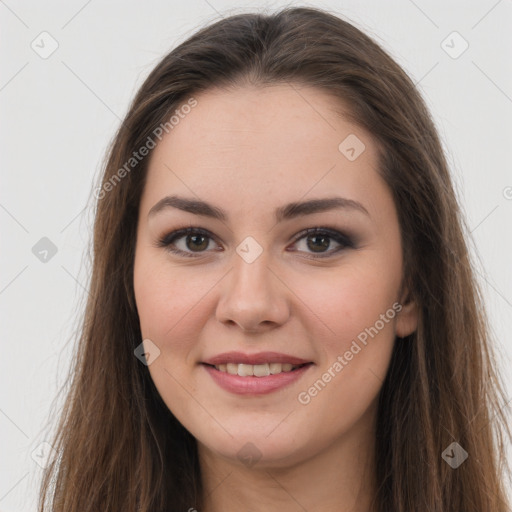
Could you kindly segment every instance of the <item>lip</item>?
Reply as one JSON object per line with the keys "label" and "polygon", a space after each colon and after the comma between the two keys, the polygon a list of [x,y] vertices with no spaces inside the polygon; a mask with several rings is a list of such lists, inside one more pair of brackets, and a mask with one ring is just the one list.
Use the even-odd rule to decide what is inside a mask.
{"label": "lip", "polygon": [[[215,382],[223,389],[229,392],[240,395],[261,395],[270,393],[278,390],[290,385],[295,382],[303,376],[313,364],[312,362],[292,371],[261,377],[250,376],[244,377],[223,372],[207,364],[200,364],[210,375]],[[237,362],[242,362],[238,358]],[[303,363],[294,363],[297,364],[305,364]]]}
{"label": "lip", "polygon": [[235,352],[233,351],[219,354],[201,362],[210,365],[217,365],[231,363],[238,363],[254,365],[268,363],[289,363],[295,365],[300,365],[310,363],[310,361],[286,354],[274,352],[263,352],[252,354],[246,354],[242,352]]}

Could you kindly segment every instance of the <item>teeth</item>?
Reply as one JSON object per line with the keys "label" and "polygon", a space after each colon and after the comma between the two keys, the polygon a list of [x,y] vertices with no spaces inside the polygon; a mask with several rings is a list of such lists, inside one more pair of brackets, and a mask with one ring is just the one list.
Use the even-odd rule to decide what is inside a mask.
{"label": "teeth", "polygon": [[238,367],[238,375],[243,377],[248,376],[253,376],[254,372],[254,366],[245,364],[239,364]]}
{"label": "teeth", "polygon": [[257,377],[261,377],[270,375],[270,370],[269,365],[270,364],[267,363],[259,365],[254,365],[253,368],[253,375]]}
{"label": "teeth", "polygon": [[[234,375],[238,374],[238,364],[229,363],[226,365],[226,369],[227,373]],[[219,369],[221,368],[217,367],[215,368]]]}
{"label": "teeth", "polygon": [[216,369],[222,372],[226,372],[232,375],[236,375],[244,377],[249,376],[263,377],[265,376],[278,374],[284,372],[288,372],[296,368],[301,365],[293,365],[289,363],[267,363],[255,365],[230,363],[215,366]]}

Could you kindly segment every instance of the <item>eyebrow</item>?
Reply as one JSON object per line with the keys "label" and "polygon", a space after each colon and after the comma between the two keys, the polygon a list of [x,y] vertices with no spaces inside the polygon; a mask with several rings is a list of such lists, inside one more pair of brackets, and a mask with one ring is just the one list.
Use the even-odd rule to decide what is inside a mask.
{"label": "eyebrow", "polygon": [[[303,216],[328,211],[334,209],[349,209],[362,212],[370,217],[368,210],[361,203],[347,198],[337,197],[329,197],[331,198],[314,199],[302,202],[293,202],[278,208],[275,211],[275,217],[278,222],[292,219]],[[148,213],[148,217],[152,217],[158,213],[169,208],[174,208],[197,215],[208,217],[222,221],[228,221],[228,216],[225,211],[206,202],[173,195],[164,197],[153,206]]]}

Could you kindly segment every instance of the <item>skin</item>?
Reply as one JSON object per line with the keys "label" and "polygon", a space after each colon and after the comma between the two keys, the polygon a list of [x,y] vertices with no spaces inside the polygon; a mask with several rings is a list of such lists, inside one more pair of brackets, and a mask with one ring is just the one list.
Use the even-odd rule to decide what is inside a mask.
{"label": "skin", "polygon": [[[377,171],[377,145],[369,134],[334,111],[347,107],[321,90],[285,84],[266,87],[242,86],[226,90],[212,89],[195,96],[199,104],[162,139],[150,156],[147,180],[140,204],[134,273],[135,294],[143,338],[152,340],[161,353],[147,368],[166,405],[197,440],[206,498],[203,512],[258,511],[367,511],[376,487],[373,463],[377,398],[387,370],[396,336],[405,337],[417,328],[416,304],[406,301],[407,290],[401,290],[403,266],[399,224],[391,193]],[[199,362],[226,351],[258,352],[273,351],[294,355],[315,363],[299,380],[280,390],[261,396],[240,396],[221,389]],[[348,349],[359,334],[377,322],[397,302],[403,308],[355,355],[307,405],[298,401],[299,393],[307,391]],[[347,208],[324,211],[276,223],[273,210],[287,203],[336,196],[359,202],[369,213]],[[206,201],[224,210],[229,218],[223,222],[170,207],[148,217],[149,210],[164,197],[172,194]],[[185,236],[173,243],[194,257],[176,255],[157,242],[173,230],[189,226],[204,228],[214,236],[195,243]],[[326,226],[352,236],[356,247],[344,247],[330,237],[322,252],[315,252],[315,235],[294,239],[303,229]],[[365,150],[352,162],[338,150],[339,143],[353,133],[365,144]],[[263,250],[256,260],[249,264],[235,251],[238,245],[250,235]],[[236,455],[248,442],[255,446],[260,458],[251,466]]]}

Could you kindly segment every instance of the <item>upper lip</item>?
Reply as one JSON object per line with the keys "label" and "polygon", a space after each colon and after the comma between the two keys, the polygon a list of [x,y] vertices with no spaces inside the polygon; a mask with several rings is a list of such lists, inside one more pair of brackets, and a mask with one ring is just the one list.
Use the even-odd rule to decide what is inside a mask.
{"label": "upper lip", "polygon": [[237,352],[233,351],[219,354],[201,362],[205,364],[213,365],[217,365],[231,363],[238,363],[254,365],[269,363],[289,363],[295,365],[299,365],[312,362],[307,360],[286,354],[274,352],[263,352],[252,354],[246,354],[242,352]]}

